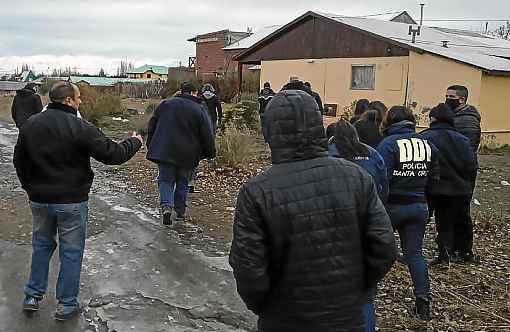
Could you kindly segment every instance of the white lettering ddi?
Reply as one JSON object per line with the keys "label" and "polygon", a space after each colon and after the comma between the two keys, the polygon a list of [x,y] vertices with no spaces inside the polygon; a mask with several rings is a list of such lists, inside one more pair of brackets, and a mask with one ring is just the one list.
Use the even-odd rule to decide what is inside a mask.
{"label": "white lettering ddi", "polygon": [[414,161],[415,162],[422,162],[426,160],[430,162],[431,160],[431,148],[427,141],[417,138],[413,138],[409,139],[404,139],[396,140],[399,148],[400,160],[401,163]]}

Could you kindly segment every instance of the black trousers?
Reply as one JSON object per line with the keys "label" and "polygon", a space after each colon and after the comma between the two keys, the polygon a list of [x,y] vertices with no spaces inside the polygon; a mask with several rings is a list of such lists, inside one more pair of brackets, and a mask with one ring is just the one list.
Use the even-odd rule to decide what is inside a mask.
{"label": "black trousers", "polygon": [[435,220],[438,236],[437,240],[439,249],[439,257],[444,258],[450,256],[454,253],[462,254],[472,254],[473,240],[473,225],[470,213],[471,196],[432,196],[431,202],[435,212]]}

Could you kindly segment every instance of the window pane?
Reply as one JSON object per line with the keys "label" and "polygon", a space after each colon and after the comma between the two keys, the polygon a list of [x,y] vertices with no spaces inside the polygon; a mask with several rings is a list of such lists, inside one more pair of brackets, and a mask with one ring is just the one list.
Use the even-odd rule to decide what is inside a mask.
{"label": "window pane", "polygon": [[352,68],[352,74],[351,89],[368,89],[373,90],[375,86],[375,66],[373,65],[361,66],[363,65],[353,65]]}

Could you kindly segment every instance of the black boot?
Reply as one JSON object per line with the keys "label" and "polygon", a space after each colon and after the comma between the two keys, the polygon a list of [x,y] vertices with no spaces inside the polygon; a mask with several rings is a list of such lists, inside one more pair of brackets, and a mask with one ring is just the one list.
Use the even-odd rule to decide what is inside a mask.
{"label": "black boot", "polygon": [[448,255],[440,255],[428,263],[431,267],[443,265],[448,265],[450,264],[450,260]]}
{"label": "black boot", "polygon": [[415,304],[415,313],[418,317],[418,318],[422,320],[427,321],[431,320],[431,308],[430,301],[427,299],[421,298],[417,298]]}

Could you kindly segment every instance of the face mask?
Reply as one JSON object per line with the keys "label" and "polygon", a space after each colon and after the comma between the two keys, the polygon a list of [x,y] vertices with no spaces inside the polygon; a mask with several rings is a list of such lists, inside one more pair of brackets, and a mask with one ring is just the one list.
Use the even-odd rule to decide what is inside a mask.
{"label": "face mask", "polygon": [[460,100],[458,99],[446,99],[445,103],[453,110],[456,110],[460,105]]}

